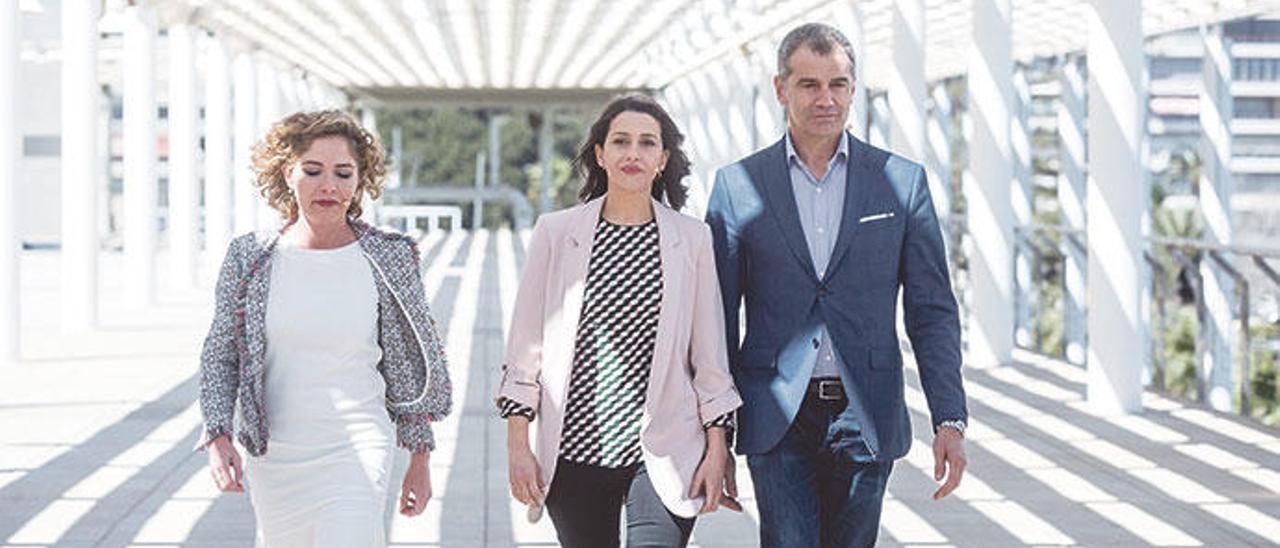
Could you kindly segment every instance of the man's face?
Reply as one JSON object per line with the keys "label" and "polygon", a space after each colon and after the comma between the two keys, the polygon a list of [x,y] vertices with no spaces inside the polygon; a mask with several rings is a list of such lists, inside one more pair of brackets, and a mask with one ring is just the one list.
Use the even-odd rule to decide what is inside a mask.
{"label": "man's face", "polygon": [[838,137],[846,122],[849,108],[854,92],[854,87],[849,60],[837,46],[826,55],[821,55],[802,45],[792,53],[788,61],[791,73],[785,81],[775,76],[774,81],[776,94],[780,103],[786,108],[789,128],[797,139],[824,139]]}

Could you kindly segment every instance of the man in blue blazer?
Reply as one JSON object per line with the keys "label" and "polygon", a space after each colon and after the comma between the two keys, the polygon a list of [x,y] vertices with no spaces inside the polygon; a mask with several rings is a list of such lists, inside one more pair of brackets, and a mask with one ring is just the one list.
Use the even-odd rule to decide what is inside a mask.
{"label": "man in blue blazer", "polygon": [[[718,171],[706,218],[711,225],[725,310],[732,373],[745,404],[738,412],[737,453],[747,455],[761,517],[761,546],[836,547],[875,545],[881,504],[894,460],[906,455],[912,442],[908,411],[904,401],[903,363],[895,323],[900,288],[906,329],[913,349],[934,430],[935,481],[946,480],[933,497],[943,498],[959,484],[965,465],[963,438],[967,412],[961,376],[960,328],[940,231],[922,166],[862,142],[844,130],[854,89],[854,53],[847,39],[832,26],[813,22],[792,30],[779,46],[775,91],[786,112],[788,131],[780,141]],[[746,336],[739,343],[739,310],[746,301]]]}

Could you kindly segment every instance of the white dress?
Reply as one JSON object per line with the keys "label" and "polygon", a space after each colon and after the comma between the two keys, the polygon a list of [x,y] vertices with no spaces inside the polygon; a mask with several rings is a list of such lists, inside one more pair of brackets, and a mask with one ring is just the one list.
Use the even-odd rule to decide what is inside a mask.
{"label": "white dress", "polygon": [[322,547],[354,548],[386,545],[389,489],[400,484],[391,477],[396,450],[394,429],[385,407],[385,383],[376,368],[382,354],[377,342],[377,295],[371,267],[357,243],[330,250],[313,250],[287,246],[281,241],[272,260],[269,298],[266,315],[267,348],[264,393],[270,437],[266,454],[246,459],[247,486],[258,524],[258,541],[269,548]]}

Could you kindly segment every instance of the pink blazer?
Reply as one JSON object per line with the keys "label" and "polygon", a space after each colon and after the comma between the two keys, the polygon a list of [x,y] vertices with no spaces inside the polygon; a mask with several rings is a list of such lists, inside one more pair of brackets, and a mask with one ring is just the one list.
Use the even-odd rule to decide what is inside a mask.
{"label": "pink blazer", "polygon": [[[728,369],[722,302],[716,272],[709,226],[654,201],[653,206],[659,234],[663,292],[641,430],[642,459],[656,491],[670,512],[687,517],[693,517],[704,501],[686,496],[706,448],[703,424],[742,405]],[[577,327],[582,307],[594,232],[604,200],[600,198],[540,217],[532,233],[513,313],[506,354],[496,398],[505,397],[535,409],[537,414],[531,429],[533,449],[541,469],[543,484],[550,487],[556,466],[572,368]]]}

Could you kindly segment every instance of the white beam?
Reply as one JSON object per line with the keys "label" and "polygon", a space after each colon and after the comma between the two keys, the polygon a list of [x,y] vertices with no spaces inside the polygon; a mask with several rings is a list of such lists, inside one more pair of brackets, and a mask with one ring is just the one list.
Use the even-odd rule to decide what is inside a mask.
{"label": "white beam", "polygon": [[1089,169],[1086,203],[1088,254],[1087,318],[1088,330],[1087,401],[1096,412],[1110,414],[1137,412],[1141,409],[1141,376],[1146,332],[1140,298],[1144,290],[1142,260],[1143,253],[1142,218],[1149,205],[1145,190],[1142,159],[1146,105],[1141,0],[1090,0],[1088,6],[1088,147]]}
{"label": "white beam", "polygon": [[20,16],[17,0],[0,0],[0,171],[0,222],[0,367],[18,363],[20,356],[20,335],[19,288],[21,239],[18,233],[16,220],[18,209],[16,197],[19,134],[16,123],[19,38],[18,20]]}
{"label": "white beam", "polygon": [[[1204,227],[1204,241],[1216,244],[1231,244],[1233,238],[1232,213],[1230,205],[1234,187],[1230,166],[1232,157],[1232,137],[1230,125],[1233,118],[1232,69],[1229,40],[1225,39],[1221,26],[1200,29],[1205,52],[1202,61],[1202,84],[1199,96],[1199,119],[1201,130],[1199,150],[1202,164],[1199,183],[1199,205]],[[1210,257],[1203,257],[1200,268],[1207,317],[1199,319],[1204,333],[1204,345],[1200,349],[1208,404],[1220,412],[1232,410],[1236,384],[1232,359],[1233,351],[1233,310],[1236,304],[1234,279]],[[1222,257],[1230,262],[1234,258],[1230,255]]]}
{"label": "white beam", "polygon": [[1072,364],[1085,365],[1087,340],[1085,300],[1086,295],[1087,252],[1084,246],[1083,232],[1086,228],[1085,202],[1086,180],[1086,83],[1079,56],[1071,55],[1064,59],[1059,69],[1060,96],[1057,117],[1060,169],[1057,189],[1063,227],[1081,235],[1062,238],[1061,251],[1065,259],[1063,298],[1064,319],[1063,331],[1065,358]]}
{"label": "white beam", "polygon": [[902,0],[893,3],[892,23],[893,39],[893,70],[888,91],[889,110],[892,114],[890,120],[890,144],[894,152],[915,162],[923,162],[925,157],[925,107],[927,99],[925,76],[925,0]]}
{"label": "white beam", "polygon": [[1011,199],[1013,179],[1011,132],[1011,110],[1014,104],[1010,44],[1012,7],[1011,0],[974,0],[972,38],[968,77],[970,112],[972,116],[973,134],[969,144],[970,168],[963,183],[967,206],[967,222],[973,245],[970,257],[969,340],[968,366],[989,367],[1012,363],[1014,316],[1012,265],[1014,216]]}
{"label": "white beam", "polygon": [[256,108],[257,104],[256,81],[256,72],[252,52],[241,52],[236,55],[233,64],[234,94],[234,124],[233,145],[234,185],[234,233],[240,234],[257,230],[257,193],[253,183],[253,175],[251,167],[251,155],[257,132]]}
{"label": "white beam", "polygon": [[99,101],[100,89],[97,77],[97,53],[99,4],[98,0],[67,0],[61,6],[62,69],[61,74],[61,246],[60,257],[61,283],[61,325],[64,331],[85,331],[96,324],[97,310],[98,236],[97,230],[98,210],[102,167],[99,162],[98,139]]}
{"label": "white beam", "polygon": [[178,289],[194,287],[196,283],[196,266],[198,233],[199,179],[196,154],[199,143],[197,132],[198,111],[196,85],[195,29],[185,23],[168,28],[170,76],[168,110],[169,120],[168,237],[170,266],[168,274],[172,276]]}
{"label": "white beam", "polygon": [[216,259],[221,257],[230,242],[234,228],[232,213],[233,193],[232,181],[231,116],[231,94],[230,63],[226,48],[221,38],[214,36],[207,41],[205,68],[206,77],[205,136],[205,249],[211,259],[210,263],[216,268],[222,261]]}
{"label": "white beam", "polygon": [[156,33],[155,13],[147,6],[127,6],[123,13],[123,122],[123,237],[126,268],[125,285],[129,302],[136,306],[150,305],[155,299],[155,253],[157,234],[157,183],[156,174],[157,108],[155,88],[156,77],[154,68]]}

